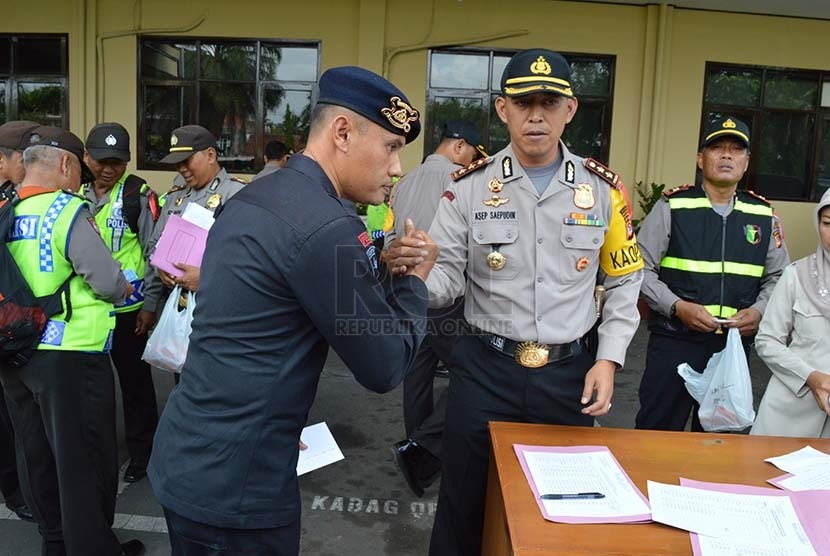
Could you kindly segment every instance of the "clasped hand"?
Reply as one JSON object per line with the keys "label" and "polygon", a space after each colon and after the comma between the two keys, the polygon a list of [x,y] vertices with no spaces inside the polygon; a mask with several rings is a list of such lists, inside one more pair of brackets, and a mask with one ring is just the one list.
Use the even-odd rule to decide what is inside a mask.
{"label": "clasped hand", "polygon": [[382,258],[393,275],[416,275],[425,281],[435,263],[439,252],[439,248],[424,230],[415,230],[414,225],[411,219],[407,219],[405,225],[405,235],[394,240],[384,252]]}

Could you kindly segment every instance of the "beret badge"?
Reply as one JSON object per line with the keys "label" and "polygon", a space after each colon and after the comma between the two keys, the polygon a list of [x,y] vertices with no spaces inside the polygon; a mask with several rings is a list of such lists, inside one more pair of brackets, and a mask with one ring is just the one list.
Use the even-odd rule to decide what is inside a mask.
{"label": "beret badge", "polygon": [[549,75],[552,71],[551,67],[544,57],[540,55],[535,62],[531,63],[530,69],[532,73],[537,74]]}
{"label": "beret badge", "polygon": [[380,109],[381,114],[388,120],[391,125],[408,133],[411,128],[410,122],[417,122],[419,117],[419,112],[398,96],[393,96],[390,100],[390,106]]}

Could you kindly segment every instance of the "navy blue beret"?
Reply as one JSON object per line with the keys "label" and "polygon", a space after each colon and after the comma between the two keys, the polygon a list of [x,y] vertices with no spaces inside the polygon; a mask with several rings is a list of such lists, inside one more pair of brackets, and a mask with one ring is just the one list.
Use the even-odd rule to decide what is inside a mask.
{"label": "navy blue beret", "polygon": [[343,66],[329,69],[320,77],[318,103],[342,106],[363,116],[395,134],[404,136],[407,144],[416,139],[421,130],[420,115],[400,90],[384,78],[366,69],[353,66]]}

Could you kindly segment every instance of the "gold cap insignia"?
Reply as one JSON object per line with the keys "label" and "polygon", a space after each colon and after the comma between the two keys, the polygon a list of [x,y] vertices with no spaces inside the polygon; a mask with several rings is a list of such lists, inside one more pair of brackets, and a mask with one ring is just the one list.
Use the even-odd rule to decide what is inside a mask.
{"label": "gold cap insignia", "polygon": [[723,128],[729,129],[733,129],[737,127],[735,122],[730,118],[725,121],[722,125]]}
{"label": "gold cap insignia", "polygon": [[176,135],[174,133],[171,137],[170,145],[172,146],[176,146],[178,142],[178,139]]}
{"label": "gold cap insignia", "polygon": [[538,75],[538,74],[549,75],[552,71],[551,67],[544,57],[540,55],[535,62],[532,63],[530,67],[531,72]]}
{"label": "gold cap insignia", "polygon": [[380,112],[393,126],[404,131],[408,134],[411,128],[410,122],[416,122],[419,118],[419,112],[397,96],[393,96],[390,100],[390,107],[382,108]]}

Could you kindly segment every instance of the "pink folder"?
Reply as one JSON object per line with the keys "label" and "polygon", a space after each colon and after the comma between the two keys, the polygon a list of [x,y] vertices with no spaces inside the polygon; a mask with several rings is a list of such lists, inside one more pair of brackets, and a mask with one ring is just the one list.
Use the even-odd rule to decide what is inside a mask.
{"label": "pink folder", "polygon": [[208,231],[203,228],[176,215],[170,215],[150,260],[150,264],[176,277],[181,277],[185,273],[173,265],[177,263],[200,267],[205,248]]}

